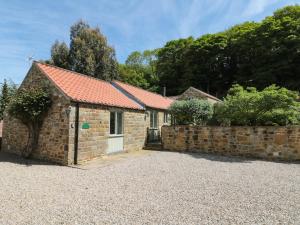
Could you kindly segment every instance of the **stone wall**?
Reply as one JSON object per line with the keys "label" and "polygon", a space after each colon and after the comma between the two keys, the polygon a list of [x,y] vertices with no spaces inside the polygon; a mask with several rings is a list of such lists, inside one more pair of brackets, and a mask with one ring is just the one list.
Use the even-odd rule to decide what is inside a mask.
{"label": "stone wall", "polygon": [[220,102],[220,100],[215,97],[201,91],[195,88],[191,87],[184,92],[175,99],[178,100],[187,100],[192,98],[203,99],[208,101],[209,103],[214,104],[218,102]]}
{"label": "stone wall", "polygon": [[[39,69],[36,65],[33,65],[23,82],[20,88],[34,87],[36,86],[47,85],[51,93],[53,103],[44,121],[40,134],[38,148],[33,154],[33,158],[41,159],[66,165],[74,163],[75,115],[76,111],[75,103],[72,103]],[[123,111],[124,115],[124,151],[133,151],[142,149],[145,144],[147,133],[147,128],[150,124],[150,113],[146,114],[145,111],[132,110],[121,108],[107,107],[98,105],[86,104],[80,103],[79,118],[78,160],[79,162],[93,159],[106,154],[109,135],[109,120],[111,110],[116,110]],[[11,117],[6,112],[3,124],[3,131],[2,150],[11,153],[20,154],[22,149],[26,146],[28,137],[28,132],[26,127],[18,120]],[[158,115],[159,127],[163,126],[163,113],[161,110]],[[90,129],[82,129],[83,123],[89,123]],[[71,110],[69,116],[67,112],[70,108]]]}
{"label": "stone wall", "polygon": [[128,151],[132,151],[141,150],[144,146],[146,141],[147,129],[147,120],[145,112],[135,111],[126,111],[124,114],[124,150],[130,152]]}
{"label": "stone wall", "polygon": [[[52,95],[52,105],[48,112],[48,114],[44,121],[42,128],[41,129],[37,151],[33,152],[33,157],[62,164],[67,164],[68,158],[68,140],[69,136],[68,131],[68,124],[69,126],[68,118],[66,111],[70,104],[69,100],[50,82],[46,76],[42,74],[40,70],[34,65],[28,73],[25,79],[21,85],[21,88],[33,87],[37,86],[46,85],[49,89]],[[26,127],[18,120],[10,117],[6,112],[3,123],[3,137],[2,150],[10,153],[20,154],[21,150],[26,146],[28,137],[28,132]]]}
{"label": "stone wall", "polygon": [[[79,106],[79,120],[78,143],[78,162],[82,162],[97,158],[107,154],[109,133],[110,111],[119,111],[123,112],[123,124],[124,129],[123,133],[124,141],[124,151],[128,152],[142,149],[145,143],[146,137],[146,128],[145,111],[140,111],[113,107],[109,107],[97,105],[85,104],[80,103]],[[76,110],[75,105],[72,105],[70,116],[69,133],[69,157],[68,161],[71,165],[74,161],[74,149],[75,127],[75,116]],[[83,129],[82,126],[85,122],[89,124],[89,129]]]}
{"label": "stone wall", "polygon": [[297,160],[300,160],[300,126],[284,127],[225,127],[203,126],[162,126],[162,138],[163,148],[167,150],[186,152],[217,153],[216,154],[239,156],[244,156],[268,159]]}

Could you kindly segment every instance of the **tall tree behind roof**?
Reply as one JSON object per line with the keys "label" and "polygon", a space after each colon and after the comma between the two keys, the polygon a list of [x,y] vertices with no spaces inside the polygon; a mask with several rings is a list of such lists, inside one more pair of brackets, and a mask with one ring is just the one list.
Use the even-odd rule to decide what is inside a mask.
{"label": "tall tree behind roof", "polygon": [[106,38],[100,31],[99,27],[92,28],[84,21],[80,20],[71,27],[70,32],[70,48],[64,42],[60,43],[57,41],[54,43],[51,49],[51,59],[49,62],[54,65],[81,73],[89,75],[97,78],[106,80],[110,80],[118,78],[117,67],[117,62],[114,48],[109,45]]}

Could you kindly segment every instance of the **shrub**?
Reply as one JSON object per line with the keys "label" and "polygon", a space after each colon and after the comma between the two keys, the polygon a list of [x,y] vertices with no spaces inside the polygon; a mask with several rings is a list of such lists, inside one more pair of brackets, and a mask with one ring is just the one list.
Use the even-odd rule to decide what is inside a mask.
{"label": "shrub", "polygon": [[300,105],[297,101],[298,93],[290,90],[272,85],[259,92],[256,88],[250,87],[245,89],[239,85],[234,85],[229,91],[222,104],[217,104],[214,109],[214,117],[220,124],[227,125],[286,125],[299,124],[300,120]]}
{"label": "shrub", "polygon": [[36,149],[38,144],[39,133],[45,116],[47,112],[51,105],[51,100],[50,96],[48,92],[45,88],[31,88],[29,89],[23,89],[19,90],[10,103],[8,111],[10,115],[20,120],[27,128],[29,133],[28,138],[27,146],[22,150],[22,156],[26,157],[26,158],[30,156],[32,151]]}
{"label": "shrub", "polygon": [[175,120],[175,123],[181,125],[194,124],[201,125],[206,124],[213,114],[213,110],[212,106],[208,101],[204,100],[194,99],[189,100],[176,101],[170,106],[169,110],[171,114]]}

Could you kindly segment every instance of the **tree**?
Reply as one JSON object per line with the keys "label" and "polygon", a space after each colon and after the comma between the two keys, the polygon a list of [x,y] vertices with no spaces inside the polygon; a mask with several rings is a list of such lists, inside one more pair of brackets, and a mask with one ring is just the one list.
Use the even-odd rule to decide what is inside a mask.
{"label": "tree", "polygon": [[55,41],[55,42],[51,48],[51,59],[53,64],[59,67],[67,69],[69,68],[69,49],[65,42],[60,43],[59,41]]}
{"label": "tree", "polygon": [[203,125],[207,123],[212,117],[213,113],[213,108],[211,104],[206,100],[194,99],[190,99],[192,100],[187,100],[175,101],[168,109],[170,113],[175,120],[176,121],[175,123],[179,125],[185,125],[192,124]]}
{"label": "tree", "polygon": [[5,79],[1,87],[0,100],[0,120],[2,120],[4,115],[4,112],[8,105],[11,99],[16,92],[17,88],[15,84],[11,82],[9,84]]}
{"label": "tree", "polygon": [[147,80],[145,78],[143,71],[142,71],[138,69],[130,68],[132,67],[123,64],[119,64],[118,69],[120,76],[121,80],[126,83],[143,88],[143,89],[147,89],[149,88],[149,84]]}
{"label": "tree", "polygon": [[300,124],[300,103],[297,102],[299,94],[297,92],[291,91],[285,88],[281,88],[275,85],[272,85],[260,91],[253,87],[249,87],[245,89],[239,85],[234,85],[229,91],[227,96],[225,97],[224,102],[216,106],[214,115],[217,121],[222,124],[231,125],[277,125]]}
{"label": "tree", "polygon": [[191,37],[186,39],[181,39],[168,42],[165,46],[158,51],[157,67],[157,71],[159,79],[159,86],[167,86],[167,95],[176,95],[182,92],[187,89],[189,85],[185,76],[186,66],[185,62],[186,58],[186,53],[191,44],[194,42],[194,39]]}
{"label": "tree", "polygon": [[65,68],[94,77],[101,79],[108,80],[112,80],[118,78],[117,67],[118,67],[116,59],[115,52],[114,48],[108,45],[106,37],[101,33],[99,27],[92,28],[84,21],[80,20],[71,27],[70,36],[70,49],[64,42],[60,44],[57,40],[52,47],[51,52],[51,61],[54,65]]}
{"label": "tree", "polygon": [[292,90],[299,90],[300,84],[299,74],[300,70],[300,5],[285,7],[274,12],[272,16],[267,17],[260,22],[247,22],[235,26],[225,31],[213,34],[206,34],[196,39],[190,38],[170,41],[163,47],[159,50],[157,62],[157,72],[159,76],[159,86],[167,85],[168,95],[177,95],[190,86],[196,87],[219,97],[223,97],[232,85],[238,83],[245,86],[253,86],[261,90],[272,84],[285,87]]}
{"label": "tree", "polygon": [[27,158],[30,157],[31,153],[37,148],[38,144],[39,134],[46,114],[50,107],[52,102],[50,97],[50,93],[48,92],[46,88],[31,88],[27,89],[20,89],[11,101],[9,108],[9,114],[14,117],[18,119],[27,127],[28,131],[28,141],[26,147],[22,151],[22,156]]}
{"label": "tree", "polygon": [[136,51],[132,52],[126,59],[125,64],[119,64],[119,71],[120,79],[127,83],[146,89],[153,91],[159,91],[158,84],[158,78],[156,70],[157,50],[145,50],[144,52],[140,52]]}

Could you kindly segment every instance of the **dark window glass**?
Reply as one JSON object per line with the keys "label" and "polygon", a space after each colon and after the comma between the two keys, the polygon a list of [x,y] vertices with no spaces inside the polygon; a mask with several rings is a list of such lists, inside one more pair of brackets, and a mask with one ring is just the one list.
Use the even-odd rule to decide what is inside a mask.
{"label": "dark window glass", "polygon": [[115,134],[116,133],[115,130],[116,132],[115,123],[115,118],[116,120],[115,115],[116,115],[115,112],[110,112],[110,134]]}
{"label": "dark window glass", "polygon": [[123,132],[123,113],[121,112],[117,112],[117,134],[122,134]]}
{"label": "dark window glass", "polygon": [[110,134],[123,134],[123,113],[121,112],[110,112]]}

